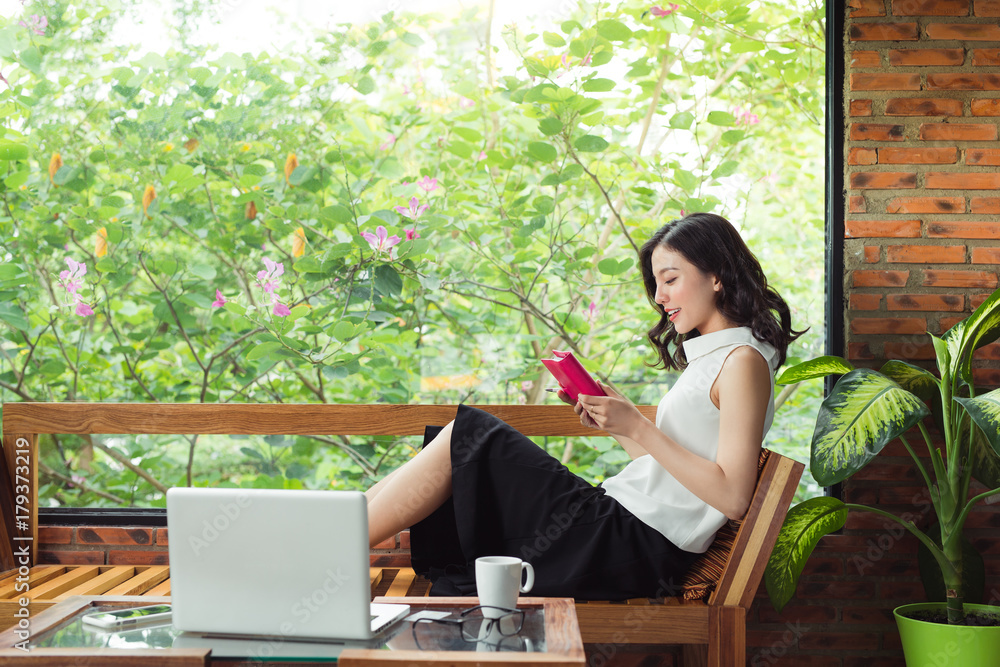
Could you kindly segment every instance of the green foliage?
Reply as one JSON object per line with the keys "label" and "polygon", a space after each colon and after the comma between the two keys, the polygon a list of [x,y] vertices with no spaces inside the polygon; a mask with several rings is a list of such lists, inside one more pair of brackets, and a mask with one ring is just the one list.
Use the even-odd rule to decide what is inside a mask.
{"label": "green foliage", "polygon": [[[573,349],[638,402],[656,402],[674,378],[650,373],[643,334],[654,321],[635,271],[635,249],[654,229],[685,211],[718,211],[740,225],[775,286],[791,303],[795,320],[814,329],[790,350],[790,361],[813,356],[821,345],[822,161],[821,9],[804,18],[778,2],[760,2],[752,14],[717,3],[694,4],[659,18],[644,3],[582,4],[559,24],[534,32],[511,26],[485,51],[485,13],[448,18],[389,13],[362,25],[339,25],[313,36],[302,26],[297,51],[271,51],[254,44],[229,53],[195,43],[195,27],[212,20],[213,2],[180,2],[173,14],[176,42],[162,51],[120,42],[126,20],[148,19],[138,1],[30,2],[23,12],[48,17],[43,35],[18,25],[21,16],[0,21],[0,60],[9,86],[0,85],[0,239],[5,257],[0,267],[0,386],[5,400],[230,402],[542,402],[549,379],[538,362],[554,349]],[[417,451],[414,441],[317,437],[280,440],[61,438],[42,441],[44,503],[73,505],[162,505],[162,489],[177,484],[365,487]],[[768,444],[793,455],[805,440],[819,394],[807,391],[786,396]],[[620,449],[549,442],[555,454],[594,480],[613,474],[623,465]]]}
{"label": "green foliage", "polygon": [[[980,597],[972,585],[982,580],[982,558],[962,532],[971,507],[1000,490],[1000,389],[976,397],[971,381],[971,358],[974,351],[1000,337],[1000,289],[995,292],[965,319],[939,339],[931,335],[937,354],[939,379],[924,370],[896,360],[886,363],[881,372],[858,368],[841,377],[820,408],[811,447],[811,470],[820,484],[833,484],[849,479],[891,441],[900,437],[927,485],[931,504],[939,523],[930,530],[921,530],[909,518],[859,504],[821,503],[822,499],[805,500],[789,512],[766,570],[766,583],[773,604],[780,610],[793,595],[800,574],[818,539],[842,526],[848,509],[869,511],[897,522],[921,541],[921,567],[928,596],[946,599],[949,623],[964,623],[963,601]],[[850,366],[842,360],[825,356],[792,367],[782,376],[793,380],[820,377]],[[927,470],[903,435],[918,424],[930,456],[931,471]],[[944,444],[943,451],[936,447],[922,421],[931,414],[927,401],[936,409]],[[969,498],[970,482],[973,476],[992,490]]]}

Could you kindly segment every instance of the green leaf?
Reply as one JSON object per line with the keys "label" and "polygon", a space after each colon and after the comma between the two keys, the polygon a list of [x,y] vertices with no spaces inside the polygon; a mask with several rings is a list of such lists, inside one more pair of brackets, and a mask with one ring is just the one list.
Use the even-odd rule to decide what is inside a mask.
{"label": "green leaf", "polygon": [[597,32],[600,36],[610,41],[624,41],[629,39],[633,33],[629,28],[619,21],[612,19],[605,19],[597,22],[596,26]]}
{"label": "green leaf", "polygon": [[535,141],[528,144],[528,153],[536,159],[542,162],[553,162],[558,156],[557,150],[552,144]]}
{"label": "green leaf", "polygon": [[22,309],[16,304],[8,302],[0,302],[0,321],[4,322],[15,329],[26,330],[30,327],[26,316]]}
{"label": "green leaf", "polygon": [[735,161],[725,161],[717,167],[711,174],[713,178],[722,178],[727,177],[735,173],[739,167],[739,163]]}
{"label": "green leaf", "polygon": [[996,389],[985,394],[972,398],[954,397],[954,400],[961,404],[968,413],[970,417],[984,434],[993,450],[1000,456],[1000,389]]}
{"label": "green leaf", "polygon": [[675,168],[673,171],[674,182],[686,192],[690,193],[695,192],[698,188],[700,181],[692,172],[679,168]]}
{"label": "green leaf", "polygon": [[564,125],[558,118],[552,117],[548,117],[539,121],[539,128],[542,133],[548,136],[558,134],[563,129]]}
{"label": "green leaf", "polygon": [[289,183],[294,186],[300,186],[318,175],[319,171],[319,167],[312,165],[301,165],[296,167],[289,178]]}
{"label": "green leaf", "polygon": [[854,370],[854,366],[840,357],[826,355],[787,368],[774,383],[782,385],[788,385],[830,375],[842,375]]}
{"label": "green leaf", "polygon": [[896,360],[890,360],[879,371],[898,384],[904,389],[915,394],[923,401],[928,402],[939,396],[940,386],[937,378],[926,370],[904,361]]}
{"label": "green leaf", "polygon": [[272,341],[270,342],[265,342],[255,345],[249,352],[246,357],[247,360],[255,360],[266,356],[282,347],[281,343]]}
{"label": "green leaf", "polygon": [[325,220],[338,224],[347,224],[351,223],[353,219],[353,215],[350,209],[339,204],[325,207],[320,211],[320,217]]}
{"label": "green leaf", "polygon": [[721,126],[730,126],[734,124],[736,120],[735,116],[727,112],[717,111],[710,111],[707,117],[707,122],[714,125]]}
{"label": "green leaf", "polygon": [[574,147],[581,152],[597,152],[605,150],[609,145],[607,141],[599,136],[591,135],[584,135],[576,140],[574,143]]}
{"label": "green leaf", "polygon": [[766,587],[773,606],[779,613],[794,595],[800,575],[819,540],[824,536],[840,529],[845,525],[848,511],[842,500],[830,497],[817,497],[806,500],[789,510],[781,529],[764,573]]}
{"label": "green leaf", "polygon": [[210,265],[200,263],[196,263],[189,266],[190,272],[201,279],[208,281],[214,280],[217,274],[216,269]]}
{"label": "green leaf", "polygon": [[671,117],[669,124],[670,127],[680,129],[689,129],[695,118],[694,114],[690,112],[679,112]]}
{"label": "green leaf", "polygon": [[972,383],[971,365],[973,352],[983,346],[993,342],[1000,336],[1000,288],[988,298],[967,318],[950,329],[942,336],[946,340],[955,335],[952,331],[960,329],[961,336],[959,350],[955,360],[959,365],[959,371],[968,383]]}
{"label": "green leaf", "polygon": [[7,141],[0,141],[0,160],[5,160],[10,161],[27,159],[29,154],[28,146],[23,144],[19,144]]}
{"label": "green leaf", "polygon": [[402,279],[393,267],[387,264],[382,264],[375,268],[374,277],[374,285],[376,290],[381,294],[385,296],[398,296],[402,291]]}
{"label": "green leaf", "polygon": [[593,78],[583,83],[583,90],[586,92],[607,92],[613,90],[615,86],[615,82],[613,80],[604,78]]}
{"label": "green leaf", "polygon": [[811,446],[811,472],[819,485],[828,486],[843,481],[862,468],[890,442],[931,413],[920,399],[880,373],[867,369],[856,369],[843,376],[837,383],[832,392],[821,404]]}
{"label": "green leaf", "polygon": [[372,78],[366,75],[359,80],[356,87],[359,93],[363,95],[367,95],[374,91],[376,87],[375,82]]}
{"label": "green leaf", "polygon": [[545,44],[554,47],[560,47],[566,45],[565,39],[560,35],[553,32],[545,31],[542,36]]}
{"label": "green leaf", "polygon": [[335,338],[341,342],[345,342],[355,335],[355,326],[349,322],[341,320],[334,325],[330,334]]}

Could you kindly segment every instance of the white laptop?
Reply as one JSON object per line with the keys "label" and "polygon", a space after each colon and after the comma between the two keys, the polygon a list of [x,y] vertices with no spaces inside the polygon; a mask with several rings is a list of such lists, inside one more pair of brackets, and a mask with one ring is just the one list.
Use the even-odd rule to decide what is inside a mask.
{"label": "white laptop", "polygon": [[350,491],[171,488],[167,494],[172,615],[173,626],[181,631],[229,635],[267,635],[291,639],[356,640],[370,639],[409,612],[408,605],[370,604],[370,589],[367,504],[363,493]]}

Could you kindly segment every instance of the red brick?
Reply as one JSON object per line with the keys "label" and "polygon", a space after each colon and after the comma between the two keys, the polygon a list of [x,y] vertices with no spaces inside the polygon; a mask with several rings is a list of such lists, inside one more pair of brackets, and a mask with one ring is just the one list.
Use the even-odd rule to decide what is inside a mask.
{"label": "red brick", "polygon": [[1000,41],[1000,25],[989,23],[960,24],[956,23],[931,23],[926,26],[925,30],[927,38],[931,39],[952,40],[983,41]]}
{"label": "red brick", "polygon": [[890,66],[950,66],[963,65],[965,58],[965,51],[961,48],[952,48],[948,49],[892,49],[888,52]]}
{"label": "red brick", "polygon": [[851,333],[861,335],[875,335],[884,334],[888,335],[911,334],[921,334],[926,332],[926,320],[922,318],[853,318],[850,322]]}
{"label": "red brick", "polygon": [[995,288],[998,284],[998,279],[996,273],[985,271],[939,270],[929,269],[924,271],[924,279],[922,285],[931,287],[949,288],[953,287],[966,288]]}
{"label": "red brick", "polygon": [[849,302],[849,310],[863,310],[870,311],[879,309],[881,305],[881,295],[875,294],[859,294],[855,293],[850,295]]}
{"label": "red brick", "polygon": [[887,213],[965,213],[965,199],[961,197],[899,197],[891,200],[886,207]]}
{"label": "red brick", "polygon": [[971,206],[970,211],[977,214],[996,214],[1000,213],[1000,198],[994,197],[973,197],[970,202]]}
{"label": "red brick", "polygon": [[881,246],[864,246],[864,261],[870,264],[879,262],[881,258]]}
{"label": "red brick", "polygon": [[937,98],[891,98],[886,101],[885,115],[890,116],[946,116],[961,117],[963,113],[963,102],[957,99]]}
{"label": "red brick", "polygon": [[884,0],[849,0],[848,5],[850,9],[850,18],[885,16],[886,14]]}
{"label": "red brick", "polygon": [[[936,358],[935,351],[931,343],[918,344],[909,342],[903,343],[892,341],[887,341],[884,345],[884,355],[886,359],[923,360],[931,360]],[[909,454],[903,449],[903,454]],[[885,448],[882,453],[886,453]]]}
{"label": "red brick", "polygon": [[912,172],[855,172],[850,175],[850,187],[854,189],[909,189],[916,188],[917,182],[917,174]]}
{"label": "red brick", "polygon": [[856,195],[849,196],[849,213],[864,213],[867,211],[866,202],[864,196]]}
{"label": "red brick", "polygon": [[1000,66],[1000,49],[974,49],[972,52],[972,65],[978,67],[990,66],[991,67]]}
{"label": "red brick", "polygon": [[856,270],[852,272],[852,287],[900,287],[905,285],[909,276],[909,271],[862,270]]}
{"label": "red brick", "polygon": [[966,247],[962,245],[945,246],[941,245],[896,245],[887,247],[887,261],[891,263],[932,263],[936,264],[955,263],[964,263],[966,256]]}
{"label": "red brick", "polygon": [[905,127],[900,125],[852,123],[850,126],[850,141],[905,141]]}
{"label": "red brick", "polygon": [[964,317],[941,317],[939,320],[940,329],[939,333],[942,333],[952,328],[956,324],[964,319]]}
{"label": "red brick", "polygon": [[978,239],[1000,239],[1000,222],[952,221],[941,221],[939,222],[929,222],[927,236],[931,238],[955,238]]}
{"label": "red brick", "polygon": [[919,37],[917,22],[912,23],[853,23],[850,27],[849,34],[851,41],[916,41]]}
{"label": "red brick", "polygon": [[970,0],[892,0],[892,15],[897,16],[968,16],[970,9]]}
{"label": "red brick", "polygon": [[796,598],[804,601],[818,599],[829,600],[858,599],[871,599],[874,595],[873,585],[868,581],[834,581],[822,582],[804,581],[800,583]]}
{"label": "red brick", "polygon": [[1000,264],[1000,247],[973,247],[972,254],[971,263],[976,264]]}
{"label": "red brick", "polygon": [[904,237],[915,238],[920,236],[921,224],[919,220],[858,221],[849,219],[845,224],[845,238],[878,237]]}
{"label": "red brick", "polygon": [[848,358],[851,360],[872,360],[876,357],[872,352],[868,343],[852,342],[848,344]]}
{"label": "red brick", "polygon": [[1000,90],[1000,75],[992,74],[968,73],[939,73],[927,75],[927,90]]}
{"label": "red brick", "polygon": [[[923,586],[918,577],[911,581],[903,582],[883,582],[879,584],[879,597],[885,601],[897,601],[901,604],[914,602],[915,600],[924,601],[926,597]],[[886,605],[890,607],[897,605],[891,604]]]}
{"label": "red brick", "polygon": [[853,165],[873,165],[877,163],[878,159],[878,155],[876,149],[872,148],[850,148],[848,159],[848,164]]}
{"label": "red brick", "polygon": [[958,149],[954,147],[933,147],[911,148],[887,147],[878,149],[878,163],[883,164],[953,164],[958,162]]}
{"label": "red brick", "polygon": [[977,359],[990,360],[1000,360],[1000,343],[991,343],[975,351],[973,356]]}
{"label": "red brick", "polygon": [[156,528],[155,535],[155,544],[162,546],[168,546],[168,528],[164,527]]}
{"label": "red brick", "polygon": [[865,100],[850,100],[849,112],[851,116],[872,116],[872,100],[869,99]]}
{"label": "red brick", "polygon": [[974,15],[978,17],[1000,17],[1000,0],[974,0]]}
{"label": "red brick", "polygon": [[73,533],[73,528],[69,526],[39,526],[38,531],[38,540],[40,545],[55,544],[67,545],[72,543]]}
{"label": "red brick", "polygon": [[111,550],[108,554],[108,565],[169,565],[169,553],[165,550]]}
{"label": "red brick", "polygon": [[952,295],[934,294],[928,295],[906,294],[891,294],[886,296],[887,302],[887,311],[920,311],[943,312],[962,312],[964,309],[965,295]]}
{"label": "red brick", "polygon": [[922,140],[933,141],[992,141],[998,138],[997,125],[982,123],[926,123],[920,125],[918,137]]}
{"label": "red brick", "polygon": [[992,388],[1000,386],[1000,370],[996,369],[989,369],[973,368],[973,376],[974,382],[977,386],[982,387]]}
{"label": "red brick", "polygon": [[1000,149],[993,149],[971,148],[966,150],[966,164],[971,165],[994,166],[1000,165]]}
{"label": "red brick", "polygon": [[105,555],[103,551],[57,551],[39,550],[37,558],[37,564],[62,564],[101,565],[105,564]]}
{"label": "red brick", "polygon": [[886,624],[895,625],[895,619],[891,609],[881,607],[846,607],[842,609],[842,621],[845,623],[859,623],[875,625]]}
{"label": "red brick", "polygon": [[973,116],[1000,116],[1000,99],[973,99],[971,102],[971,111]]}
{"label": "red brick", "polygon": [[410,550],[411,546],[410,537],[410,530],[403,530],[399,535],[399,549]]}
{"label": "red brick", "polygon": [[925,177],[925,187],[929,189],[960,189],[983,190],[995,190],[1000,189],[1000,174],[995,173],[975,172],[928,172]]}
{"label": "red brick", "polygon": [[877,51],[869,50],[852,50],[851,55],[851,68],[874,68],[881,67],[881,57]]}
{"label": "red brick", "polygon": [[80,544],[142,545],[150,545],[153,541],[151,528],[129,527],[111,527],[79,526],[77,530],[77,539]]}
{"label": "red brick", "polygon": [[396,553],[394,554],[370,554],[370,567],[410,567],[410,553]]}
{"label": "red brick", "polygon": [[395,550],[397,546],[396,540],[396,536],[394,535],[373,546],[372,549],[383,550]]}
{"label": "red brick", "polygon": [[907,90],[916,91],[921,89],[920,75],[908,73],[851,73],[850,78],[850,90],[878,91],[883,90]]}
{"label": "red brick", "polygon": [[837,618],[836,610],[828,605],[816,605],[790,604],[784,608],[780,614],[774,610],[770,604],[765,602],[759,606],[759,623],[798,623],[811,624],[835,622]]}

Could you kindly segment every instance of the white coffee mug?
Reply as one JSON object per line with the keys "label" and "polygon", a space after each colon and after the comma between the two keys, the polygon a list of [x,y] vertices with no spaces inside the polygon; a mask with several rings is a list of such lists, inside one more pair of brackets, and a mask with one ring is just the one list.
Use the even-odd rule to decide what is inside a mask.
{"label": "white coffee mug", "polygon": [[[534,572],[531,564],[515,557],[501,556],[477,557],[475,564],[477,591],[480,605],[498,607],[506,609],[515,609],[519,592],[524,593],[531,591],[534,581]],[[526,580],[522,585],[522,576],[526,572]]]}

